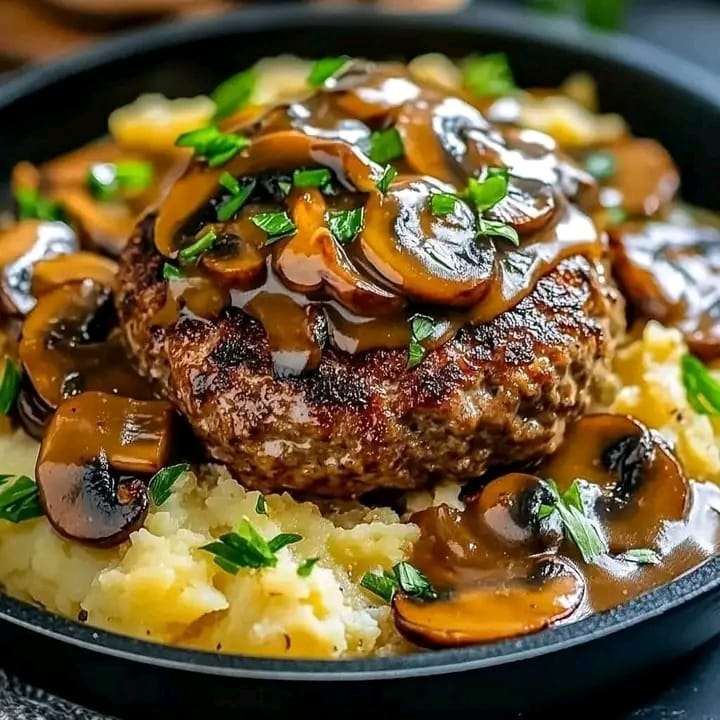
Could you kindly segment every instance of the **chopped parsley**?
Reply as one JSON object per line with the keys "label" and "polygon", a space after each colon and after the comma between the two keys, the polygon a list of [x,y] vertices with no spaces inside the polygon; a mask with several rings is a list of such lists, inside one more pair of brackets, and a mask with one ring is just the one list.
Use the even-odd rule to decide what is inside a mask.
{"label": "chopped parsley", "polygon": [[321,188],[329,184],[332,178],[331,172],[325,168],[318,168],[314,169],[298,169],[293,172],[293,186],[300,188],[308,188],[312,187]]}
{"label": "chopped parsley", "polygon": [[186,277],[182,269],[170,263],[165,262],[162,271],[163,279],[168,280],[180,279]]}
{"label": "chopped parsley", "polygon": [[214,230],[210,229],[203,234],[200,238],[190,245],[180,250],[178,254],[179,260],[183,263],[189,263],[196,262],[202,254],[213,247],[217,239],[217,235]]}
{"label": "chopped parsley", "polygon": [[292,234],[296,231],[296,227],[286,211],[280,212],[265,212],[254,215],[251,219],[254,224],[265,232],[267,236],[265,244],[268,245]]}
{"label": "chopped parsley", "polygon": [[720,415],[720,382],[713,377],[709,370],[699,359],[692,355],[686,353],[681,359],[681,374],[688,401],[693,409],[700,414],[709,415]]}
{"label": "chopped parsley", "polygon": [[608,553],[608,545],[605,537],[596,520],[588,515],[583,498],[588,491],[589,484],[577,478],[568,489],[562,495],[553,480],[542,480],[543,485],[548,491],[553,500],[549,504],[540,504],[537,515],[539,521],[545,519],[557,513],[562,524],[565,535],[576,545],[586,563],[593,563],[600,557]]}
{"label": "chopped parsley", "polygon": [[408,349],[408,354],[407,367],[410,369],[416,367],[422,361],[426,354],[426,349],[422,343],[433,335],[435,330],[435,321],[430,317],[425,315],[417,314],[412,317],[410,322],[411,338]]}
{"label": "chopped parsley", "polygon": [[156,506],[161,506],[168,500],[171,494],[173,486],[180,476],[189,471],[189,464],[185,463],[170,466],[163,468],[153,475],[149,484],[149,490],[150,498]]}
{"label": "chopped parsley", "polygon": [[20,370],[18,366],[11,358],[6,356],[4,362],[2,376],[0,376],[0,415],[8,415],[12,411],[19,392],[21,376]]}
{"label": "chopped parsley", "polygon": [[320,557],[314,557],[304,560],[298,567],[297,572],[298,576],[303,577],[308,577],[311,573],[315,565],[319,561]]}
{"label": "chopped parsley", "polygon": [[60,204],[43,196],[36,188],[26,187],[19,187],[14,192],[14,199],[16,204],[18,219],[37,219],[47,221],[62,221],[66,220],[65,212]]}
{"label": "chopped parsley", "polygon": [[230,196],[217,206],[216,213],[218,221],[225,222],[231,219],[241,209],[252,193],[256,185],[255,179],[251,179],[242,186],[236,178],[224,171],[219,180],[220,185],[230,193]]}
{"label": "chopped parsley", "polygon": [[411,597],[424,600],[433,600],[438,598],[438,593],[424,574],[409,562],[403,561],[398,563],[393,567],[392,572],[385,572],[381,574],[367,572],[359,584],[385,601],[390,603],[398,590]]}
{"label": "chopped parsley", "polygon": [[86,182],[89,190],[95,199],[102,201],[108,201],[116,199],[126,193],[139,193],[149,188],[153,181],[154,173],[152,164],[140,161],[125,161],[117,163],[97,163],[92,165],[88,171]]}
{"label": "chopped parsley", "polygon": [[363,206],[349,210],[332,211],[328,213],[327,221],[330,230],[337,241],[342,245],[346,245],[352,242],[361,230],[363,222],[364,211]]}
{"label": "chopped parsley", "polygon": [[268,541],[261,535],[248,519],[244,518],[238,525],[234,531],[223,535],[216,541],[210,543],[200,548],[214,555],[214,560],[217,565],[227,572],[234,575],[242,568],[253,568],[274,567],[277,563],[277,552],[285,546],[303,540],[300,535],[284,533],[276,536]]}
{"label": "chopped parsley", "polygon": [[584,167],[596,180],[601,181],[607,180],[613,177],[617,170],[615,157],[613,153],[605,151],[595,151],[586,156],[584,162]]}
{"label": "chopped parsley", "polygon": [[264,495],[260,493],[256,502],[255,510],[257,514],[269,516],[266,499]]}
{"label": "chopped parsley", "polygon": [[377,181],[376,185],[378,189],[383,195],[386,194],[392,182],[399,172],[391,165],[386,165],[383,170],[382,174]]}
{"label": "chopped parsley", "polygon": [[395,127],[373,132],[370,137],[369,157],[376,163],[384,165],[394,160],[401,158],[404,154],[404,147],[401,136]]}
{"label": "chopped parsley", "polygon": [[464,85],[474,94],[479,97],[495,97],[514,92],[516,88],[513,76],[507,57],[503,52],[483,55],[472,55],[464,60],[462,67]]}
{"label": "chopped parsley", "polygon": [[216,106],[214,120],[220,120],[243,108],[249,103],[256,84],[257,77],[254,68],[239,72],[224,81],[212,92],[211,97]]}
{"label": "chopped parsley", "polygon": [[28,519],[42,516],[44,512],[40,502],[37,484],[30,478],[26,476],[20,476],[10,483],[11,475],[2,475],[0,479],[0,518],[14,523],[18,523]]}
{"label": "chopped parsley", "polygon": [[250,144],[250,140],[242,135],[221,132],[217,127],[211,125],[203,128],[181,134],[177,139],[175,144],[180,147],[188,147],[193,149],[196,156],[204,159],[210,167],[216,167],[226,163]]}
{"label": "chopped parsley", "polygon": [[308,77],[308,84],[314,87],[320,87],[325,84],[328,80],[338,75],[352,59],[344,55],[336,57],[327,57],[317,60],[312,67]]}
{"label": "chopped parsley", "polygon": [[505,168],[496,168],[492,167],[488,169],[486,179],[481,181],[474,178],[470,178],[467,186],[466,195],[478,212],[482,213],[492,208],[502,201],[506,196],[508,191],[509,177],[509,171]]}
{"label": "chopped parsley", "polygon": [[500,237],[510,242],[515,246],[519,246],[520,241],[519,236],[515,228],[500,221],[488,220],[484,218],[478,218],[478,234],[481,236],[491,236]]}
{"label": "chopped parsley", "polygon": [[433,193],[431,196],[431,211],[433,215],[440,216],[444,216],[453,212],[458,199],[455,195],[448,193]]}

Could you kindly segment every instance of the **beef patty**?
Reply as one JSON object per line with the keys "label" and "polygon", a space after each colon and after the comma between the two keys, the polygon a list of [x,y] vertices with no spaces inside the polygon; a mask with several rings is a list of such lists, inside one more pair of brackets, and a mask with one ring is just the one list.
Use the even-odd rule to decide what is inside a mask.
{"label": "beef patty", "polygon": [[606,371],[622,315],[619,299],[601,267],[580,256],[570,257],[538,282],[532,293],[511,309],[484,324],[463,328],[452,341],[430,352],[419,367],[408,369],[406,349],[381,349],[350,355],[327,347],[318,369],[302,377],[276,378],[263,325],[231,306],[213,321],[184,316],[168,327],[153,326],[152,319],[165,302],[167,284],[162,278],[163,259],[153,247],[153,217],[148,217],[138,228],[121,259],[117,306],[129,348],[142,374],[157,379],[216,460],[227,463],[242,484],[265,491],[286,489],[328,496],[353,497],[377,488],[415,489],[441,479],[467,479],[478,475],[493,466],[532,461],[552,451],[561,441],[567,423],[578,417],[589,404],[593,382]]}

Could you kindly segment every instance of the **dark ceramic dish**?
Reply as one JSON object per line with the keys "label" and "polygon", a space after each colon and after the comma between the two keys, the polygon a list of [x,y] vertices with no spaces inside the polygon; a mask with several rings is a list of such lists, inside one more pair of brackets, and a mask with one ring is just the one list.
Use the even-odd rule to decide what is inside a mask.
{"label": "dark ceramic dish", "polygon": [[[672,583],[612,611],[520,639],[483,646],[393,658],[343,662],[291,661],[237,657],[165,647],[100,631],[64,619],[27,604],[0,597],[2,663],[42,685],[112,713],[135,717],[180,717],[227,710],[268,713],[273,710],[347,714],[460,710],[515,711],[547,704],[614,683],[687,652],[720,632],[720,557]],[[637,134],[656,137],[668,147],[682,169],[686,199],[720,210],[720,86],[701,70],[628,39],[580,33],[575,27],[508,12],[477,11],[459,16],[381,16],[358,12],[329,14],[273,5],[190,25],[162,27],[123,37],[86,53],[25,74],[0,87],[0,178],[7,179],[12,164],[21,159],[41,160],[70,149],[104,132],[108,112],[144,91],[162,91],[170,95],[190,95],[211,89],[221,78],[262,56],[290,51],[309,56],[341,53],[380,57],[401,57],[435,50],[458,56],[474,51],[507,51],[520,85],[553,85],[573,70],[589,70],[599,83],[603,108],[625,115]]]}

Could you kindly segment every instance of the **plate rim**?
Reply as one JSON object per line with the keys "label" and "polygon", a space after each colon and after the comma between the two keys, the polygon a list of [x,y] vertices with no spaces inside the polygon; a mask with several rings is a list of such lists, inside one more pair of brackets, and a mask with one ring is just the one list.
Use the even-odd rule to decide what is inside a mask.
{"label": "plate rim", "polygon": [[[720,589],[720,556],[715,557],[679,578],[614,609],[530,635],[490,644],[391,657],[343,660],[317,660],[262,658],[163,645],[84,625],[10,596],[0,596],[0,619],[30,631],[93,652],[148,665],[208,675],[265,680],[314,681],[370,681],[449,674],[508,664],[572,648],[632,628]],[[671,85],[716,107],[720,114],[720,84],[713,74],[698,66],[636,38],[579,29],[572,21],[537,16],[530,25],[521,9],[486,7],[481,16],[470,9],[457,13],[398,14],[353,8],[333,9],[282,6],[282,13],[273,13],[271,8],[243,8],[219,17],[162,25],[121,34],[82,52],[43,65],[20,71],[0,87],[0,113],[27,96],[33,95],[74,74],[97,69],[135,53],[167,49],[201,37],[210,38],[276,28],[291,30],[316,21],[349,26],[355,23],[380,24],[390,21],[410,29],[434,27],[440,31],[486,32],[576,50],[580,47],[584,53]]]}

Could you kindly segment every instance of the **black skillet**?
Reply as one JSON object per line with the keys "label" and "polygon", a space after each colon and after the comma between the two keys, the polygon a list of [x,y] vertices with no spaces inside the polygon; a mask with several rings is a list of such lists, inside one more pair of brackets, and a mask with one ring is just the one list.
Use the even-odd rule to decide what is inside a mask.
{"label": "black skillet", "polygon": [[[477,647],[385,659],[331,662],[258,659],[175,649],[99,631],[0,596],[0,663],[41,685],[112,713],[133,717],[223,716],[228,711],[262,717],[271,711],[349,715],[446,713],[453,710],[512,711],[551,705],[631,677],[687,652],[720,632],[720,559],[714,559],[685,577],[614,610],[579,622],[515,640]],[[477,10],[460,16],[380,16],[358,11],[330,13],[275,5],[196,23],[156,28],[126,36],[80,55],[25,74],[0,87],[0,178],[7,179],[12,164],[21,159],[42,160],[81,144],[104,132],[107,113],[142,92],[162,91],[170,95],[189,95],[210,90],[220,79],[262,56],[289,51],[308,56],[344,53],[372,57],[403,57],[434,50],[460,56],[472,51],[507,51],[520,85],[553,85],[573,70],[588,70],[599,82],[603,107],[623,114],[638,134],[656,137],[668,147],[682,169],[686,199],[720,210],[720,84],[693,66],[627,39],[582,33],[565,22],[551,22],[512,11]]]}

